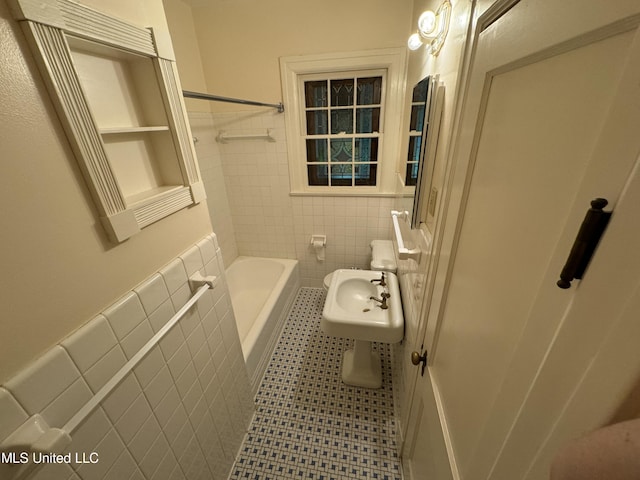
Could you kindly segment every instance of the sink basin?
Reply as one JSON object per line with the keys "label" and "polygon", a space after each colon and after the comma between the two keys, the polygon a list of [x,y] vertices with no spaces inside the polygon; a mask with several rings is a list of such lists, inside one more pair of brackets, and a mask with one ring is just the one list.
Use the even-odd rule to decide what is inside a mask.
{"label": "sink basin", "polygon": [[[404,323],[398,279],[394,273],[385,272],[386,286],[382,287],[377,283],[372,283],[371,280],[381,278],[382,272],[377,271],[340,269],[333,273],[322,315],[321,327],[324,332],[329,335],[367,341],[394,343],[401,341],[404,334]],[[381,299],[382,292],[387,292],[391,295],[387,300],[388,309],[382,309],[379,301],[371,300],[371,296]]]}
{"label": "sink basin", "polygon": [[346,278],[341,284],[339,289],[336,290],[336,301],[339,307],[346,311],[352,311],[356,313],[361,312],[366,308],[370,308],[374,304],[370,297],[373,296],[379,297],[381,289],[372,283],[368,279],[358,278]]}

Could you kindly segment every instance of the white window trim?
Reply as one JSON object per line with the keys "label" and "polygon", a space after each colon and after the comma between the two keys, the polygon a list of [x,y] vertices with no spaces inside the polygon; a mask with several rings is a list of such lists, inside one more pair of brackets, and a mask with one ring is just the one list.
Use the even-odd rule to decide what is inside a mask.
{"label": "white window trim", "polygon": [[[280,62],[284,101],[288,108],[285,119],[291,190],[291,194],[336,195],[387,195],[395,193],[397,168],[401,145],[403,104],[405,99],[406,79],[406,48],[390,48],[386,49],[302,56],[281,57]],[[305,75],[371,69],[387,69],[386,79],[385,106],[384,120],[381,125],[382,138],[379,147],[379,183],[374,187],[361,186],[355,187],[339,187],[309,186],[307,182],[305,136],[305,125],[303,111],[300,76]]]}

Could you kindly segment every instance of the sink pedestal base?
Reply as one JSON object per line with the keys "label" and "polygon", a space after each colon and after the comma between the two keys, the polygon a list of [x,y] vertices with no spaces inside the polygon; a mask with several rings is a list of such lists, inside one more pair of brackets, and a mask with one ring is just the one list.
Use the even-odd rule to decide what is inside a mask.
{"label": "sink pedestal base", "polygon": [[377,353],[371,350],[371,341],[355,340],[353,349],[345,351],[343,359],[342,372],[342,379],[345,384],[368,388],[380,388],[382,384],[381,359]]}

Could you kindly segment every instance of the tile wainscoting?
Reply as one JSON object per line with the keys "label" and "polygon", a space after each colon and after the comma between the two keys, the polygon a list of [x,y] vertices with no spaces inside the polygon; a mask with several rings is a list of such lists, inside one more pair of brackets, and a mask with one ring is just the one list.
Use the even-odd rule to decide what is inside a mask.
{"label": "tile wainscoting", "polygon": [[224,274],[224,265],[215,234],[205,238],[135,288],[0,387],[0,443],[31,415],[40,413],[52,427],[61,427],[185,304],[192,294],[188,284],[188,277],[197,271],[219,277],[216,287],[205,294],[81,425],[72,435],[72,442],[65,452],[97,453],[99,460],[96,464],[54,463],[41,466],[29,480],[206,480],[227,478],[255,410]]}

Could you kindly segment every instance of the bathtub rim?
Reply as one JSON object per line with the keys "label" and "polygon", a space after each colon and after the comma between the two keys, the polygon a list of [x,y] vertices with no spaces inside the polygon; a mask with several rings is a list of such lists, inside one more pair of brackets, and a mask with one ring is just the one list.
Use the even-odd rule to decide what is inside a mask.
{"label": "bathtub rim", "polygon": [[[254,259],[273,261],[281,264],[285,267],[270,292],[253,324],[241,342],[243,356],[254,394],[256,393],[265,370],[285,323],[288,313],[300,287],[299,261],[295,259],[287,259],[266,257],[238,256],[225,270],[225,276],[234,263],[250,261]],[[290,290],[279,311],[275,312],[274,308],[284,293],[287,286],[291,281]],[[231,304],[233,305],[231,289],[229,288]]]}

